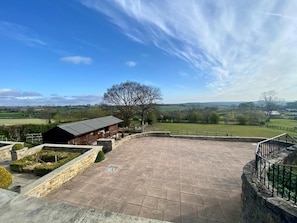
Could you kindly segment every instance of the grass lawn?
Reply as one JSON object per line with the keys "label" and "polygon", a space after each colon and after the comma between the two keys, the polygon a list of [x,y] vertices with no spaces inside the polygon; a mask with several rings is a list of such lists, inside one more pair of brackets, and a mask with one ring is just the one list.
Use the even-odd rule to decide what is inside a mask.
{"label": "grass lawn", "polygon": [[[173,134],[186,135],[212,135],[225,136],[230,135],[234,136],[255,137],[264,137],[268,138],[276,136],[285,132],[281,130],[268,128],[260,126],[250,126],[232,125],[216,124],[218,125],[212,124],[203,124],[181,123],[156,123],[145,130],[169,131]],[[293,136],[297,136],[297,132],[295,133],[289,133]]]}
{"label": "grass lawn", "polygon": [[269,125],[273,125],[283,127],[287,128],[286,127],[292,128],[297,127],[297,120],[287,119],[270,119],[270,122],[266,123]]}
{"label": "grass lawn", "polygon": [[37,119],[33,118],[31,119],[27,118],[29,119],[0,119],[0,125],[14,125],[31,124],[48,124],[48,120],[46,119]]}

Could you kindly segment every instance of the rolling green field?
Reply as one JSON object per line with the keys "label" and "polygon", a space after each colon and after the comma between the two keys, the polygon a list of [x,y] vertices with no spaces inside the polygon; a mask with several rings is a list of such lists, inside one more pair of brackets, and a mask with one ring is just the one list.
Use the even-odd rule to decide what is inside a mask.
{"label": "rolling green field", "polygon": [[14,125],[31,124],[48,124],[48,120],[46,119],[29,118],[27,119],[17,119],[15,118],[11,119],[11,118],[9,119],[5,118],[7,119],[0,118],[0,125]]}
{"label": "rolling green field", "polygon": [[[239,125],[209,124],[202,124],[180,123],[156,123],[146,130],[169,131],[173,134],[186,135],[194,135],[227,136],[227,135],[249,137],[264,137],[269,138],[284,133],[284,131],[276,129],[268,128],[260,126],[247,126]],[[290,133],[290,135],[295,136],[297,135],[297,132],[293,133]]]}
{"label": "rolling green field", "polygon": [[20,118],[24,117],[24,114],[20,112],[0,112],[0,119],[13,118]]}

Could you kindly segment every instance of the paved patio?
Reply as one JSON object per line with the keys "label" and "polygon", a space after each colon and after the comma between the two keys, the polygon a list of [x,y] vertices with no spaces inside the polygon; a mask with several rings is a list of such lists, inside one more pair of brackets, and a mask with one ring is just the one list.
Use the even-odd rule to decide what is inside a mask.
{"label": "paved patio", "polygon": [[104,161],[93,165],[85,171],[48,195],[46,199],[62,201],[68,203],[91,207],[97,209],[161,220],[184,223],[189,222],[210,223],[215,222],[238,223],[240,219],[241,176],[243,167],[246,163],[254,158],[255,145],[249,143],[183,139],[179,138],[144,137],[131,140],[123,144],[116,149],[108,153]]}

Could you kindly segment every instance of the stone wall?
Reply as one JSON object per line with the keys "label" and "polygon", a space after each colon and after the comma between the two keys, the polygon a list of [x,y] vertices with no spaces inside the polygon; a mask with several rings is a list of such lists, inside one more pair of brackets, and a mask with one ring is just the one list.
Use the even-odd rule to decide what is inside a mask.
{"label": "stone wall", "polygon": [[18,150],[12,150],[11,153],[11,159],[12,161],[21,159],[22,158],[26,156],[28,156],[36,153],[42,150],[43,146],[44,145],[40,145],[30,148],[26,147],[22,149]]}
{"label": "stone wall", "polygon": [[15,144],[24,144],[23,142],[19,142],[5,141],[0,141],[0,161],[6,161],[11,160],[11,154],[12,148],[14,145]]}
{"label": "stone wall", "polygon": [[200,136],[182,135],[171,135],[171,137],[177,138],[181,138],[199,140],[205,140],[218,141],[222,141],[239,142],[246,142],[257,143],[266,139],[267,138],[253,137],[246,137],[228,136]]}
{"label": "stone wall", "polygon": [[116,140],[114,146],[113,144],[113,148],[115,148],[125,142],[132,139],[142,137],[167,137],[180,138],[198,140],[210,140],[225,141],[242,142],[246,142],[257,143],[261,141],[266,139],[267,138],[251,137],[245,137],[217,136],[197,136],[185,135],[187,136],[181,135],[171,135],[171,131],[152,131],[150,132],[146,132],[135,134],[129,135],[119,140]]}
{"label": "stone wall", "polygon": [[4,161],[11,160],[11,154],[10,152],[12,149],[13,144],[2,144],[2,146],[0,148],[0,161]]}
{"label": "stone wall", "polygon": [[255,162],[251,161],[243,167],[242,182],[242,214],[241,223],[297,223],[297,208],[292,203],[281,198],[276,196],[272,197],[270,196],[270,192],[259,183],[255,175],[253,174]]}
{"label": "stone wall", "polygon": [[289,165],[297,165],[297,151],[295,148],[295,151],[294,151],[287,156],[284,160],[284,164]]}
{"label": "stone wall", "polygon": [[22,158],[36,153],[42,150],[64,151],[67,152],[75,152],[84,153],[89,150],[90,150],[90,146],[86,147],[82,146],[77,146],[66,144],[43,144],[30,148],[25,147],[25,148],[19,150],[11,151],[11,159],[12,161],[21,159]]}
{"label": "stone wall", "polygon": [[[102,150],[102,146],[84,146],[90,150],[86,152],[78,157],[58,168],[29,185],[21,189],[21,193],[31,196],[38,197],[42,197],[44,196],[53,190],[58,188],[64,183],[68,181],[75,176],[80,172],[81,172],[92,164],[95,160],[98,154],[98,152]],[[81,144],[79,147],[82,148]]]}

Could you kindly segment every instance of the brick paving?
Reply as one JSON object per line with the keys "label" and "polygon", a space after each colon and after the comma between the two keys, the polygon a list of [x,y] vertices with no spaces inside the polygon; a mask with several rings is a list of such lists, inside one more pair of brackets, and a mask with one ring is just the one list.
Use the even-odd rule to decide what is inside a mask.
{"label": "brick paving", "polygon": [[191,222],[208,223],[218,222],[233,223],[238,223],[240,219],[241,176],[243,167],[246,163],[254,158],[255,145],[251,143],[214,141],[206,140],[194,140],[177,138],[145,137],[128,141],[106,155],[106,159],[102,162],[93,164],[91,167],[48,195],[45,199],[56,200],[73,204],[86,206],[102,210],[167,221],[183,223]]}

